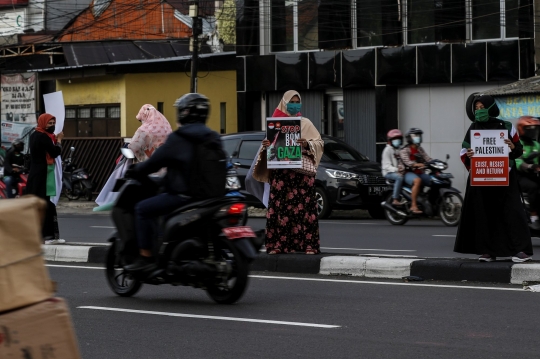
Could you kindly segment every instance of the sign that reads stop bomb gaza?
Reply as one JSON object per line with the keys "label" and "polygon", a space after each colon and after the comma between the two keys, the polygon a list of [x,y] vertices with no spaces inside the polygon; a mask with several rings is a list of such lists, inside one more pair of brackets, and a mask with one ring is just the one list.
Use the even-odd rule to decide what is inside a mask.
{"label": "sign that reads stop bomb gaza", "polygon": [[279,118],[267,118],[267,126],[266,135],[271,144],[267,149],[267,168],[272,169],[298,168],[302,168],[302,149],[297,140],[301,138],[301,117],[287,117],[283,118]]}
{"label": "sign that reads stop bomb gaza", "polygon": [[509,146],[504,142],[508,137],[508,130],[471,130],[471,145],[475,155],[471,159],[471,167],[470,172],[471,186],[509,186]]}

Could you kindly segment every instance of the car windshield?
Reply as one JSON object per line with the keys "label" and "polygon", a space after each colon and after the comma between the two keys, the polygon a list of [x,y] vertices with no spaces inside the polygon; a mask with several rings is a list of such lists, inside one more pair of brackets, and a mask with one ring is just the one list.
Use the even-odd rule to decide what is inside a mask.
{"label": "car windshield", "polygon": [[369,159],[348,145],[342,142],[338,142],[332,139],[324,138],[324,154],[329,160],[338,161],[369,161]]}

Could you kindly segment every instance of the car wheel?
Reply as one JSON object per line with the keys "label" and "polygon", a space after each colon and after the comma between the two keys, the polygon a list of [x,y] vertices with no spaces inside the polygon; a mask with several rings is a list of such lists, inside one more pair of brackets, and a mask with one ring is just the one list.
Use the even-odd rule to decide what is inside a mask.
{"label": "car wheel", "polygon": [[327,196],[323,188],[319,187],[316,187],[316,202],[317,208],[318,218],[321,219],[327,218],[331,213],[332,210],[330,204],[329,204]]}
{"label": "car wheel", "polygon": [[368,208],[368,212],[370,216],[374,219],[384,219],[386,218],[385,213],[385,211],[383,207],[379,205],[380,206]]}

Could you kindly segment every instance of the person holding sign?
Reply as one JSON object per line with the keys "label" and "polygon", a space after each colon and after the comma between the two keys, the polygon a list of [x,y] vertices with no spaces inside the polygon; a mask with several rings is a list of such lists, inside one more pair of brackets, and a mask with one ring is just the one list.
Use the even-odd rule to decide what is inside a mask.
{"label": "person holding sign", "polygon": [[39,117],[35,132],[31,135],[29,141],[30,163],[30,170],[26,190],[28,194],[33,194],[47,201],[47,207],[45,219],[42,229],[42,235],[46,244],[58,244],[65,243],[65,240],[59,238],[59,229],[55,204],[51,202],[50,198],[56,196],[55,169],[55,158],[61,154],[61,143],[64,136],[63,131],[54,136],[56,119],[53,115],[46,113]]}
{"label": "person holding sign", "polygon": [[[268,254],[303,252],[307,254],[316,254],[320,252],[319,229],[317,217],[317,206],[315,188],[315,176],[297,172],[303,168],[295,169],[268,169],[267,164],[267,152],[272,143],[266,138],[262,143],[253,172],[253,178],[260,182],[270,183],[266,229],[266,248]],[[319,164],[323,153],[324,143],[319,133],[310,120],[302,116],[300,132],[303,137],[296,141],[301,145],[302,156],[316,168]],[[301,117],[301,98],[299,93],[295,91],[287,91],[272,117]]]}
{"label": "person holding sign", "polygon": [[523,146],[524,151],[523,156],[515,160],[518,171],[519,183],[523,192],[527,193],[527,198],[530,204],[530,210],[531,228],[535,230],[540,230],[540,222],[538,216],[538,212],[540,205],[538,195],[540,179],[539,174],[540,170],[539,157],[534,157],[540,155],[540,144],[537,140],[540,133],[540,121],[530,116],[521,116],[517,123],[517,129],[520,136],[520,141]]}
{"label": "person holding sign", "polygon": [[[465,197],[454,248],[455,252],[481,255],[478,261],[487,262],[495,261],[497,257],[512,257],[513,262],[523,262],[531,260],[533,252],[531,238],[526,216],[521,201],[515,165],[515,160],[523,154],[523,148],[516,130],[510,122],[500,120],[496,118],[499,114],[499,110],[492,97],[484,95],[475,98],[469,105],[468,113],[474,113],[474,121],[470,126],[465,136],[461,151],[461,158],[469,173]],[[509,153],[508,157],[510,169],[507,185],[494,185],[487,182],[483,185],[471,185],[471,160],[475,155],[475,151],[472,146],[471,132],[475,136],[480,135],[483,130],[497,130],[496,133],[503,133],[506,138],[502,143],[508,147]],[[484,149],[478,148],[482,152],[496,152],[500,151],[496,145],[486,151],[487,145]],[[492,144],[499,141],[498,137],[494,139],[484,138],[488,143]]]}

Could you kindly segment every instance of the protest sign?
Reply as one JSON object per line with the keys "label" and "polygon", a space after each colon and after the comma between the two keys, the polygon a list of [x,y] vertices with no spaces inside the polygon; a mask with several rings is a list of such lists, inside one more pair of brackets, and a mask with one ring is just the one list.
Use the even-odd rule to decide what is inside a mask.
{"label": "protest sign", "polygon": [[56,118],[55,135],[63,131],[65,116],[65,109],[62,91],[55,92],[43,95],[46,113],[52,114]]}
{"label": "protest sign", "polygon": [[475,155],[471,159],[471,171],[470,169],[471,186],[509,186],[509,147],[504,141],[508,136],[508,130],[471,130],[471,145]]}
{"label": "protest sign", "polygon": [[301,117],[281,117],[279,118],[267,118],[267,138],[271,143],[267,150],[267,168],[271,169],[302,168],[302,151],[301,146],[297,141],[301,136]]}
{"label": "protest sign", "polygon": [[13,75],[1,75],[1,118],[2,142],[11,142],[16,138],[21,137],[32,128],[36,126],[35,84],[36,74],[15,74]]}

